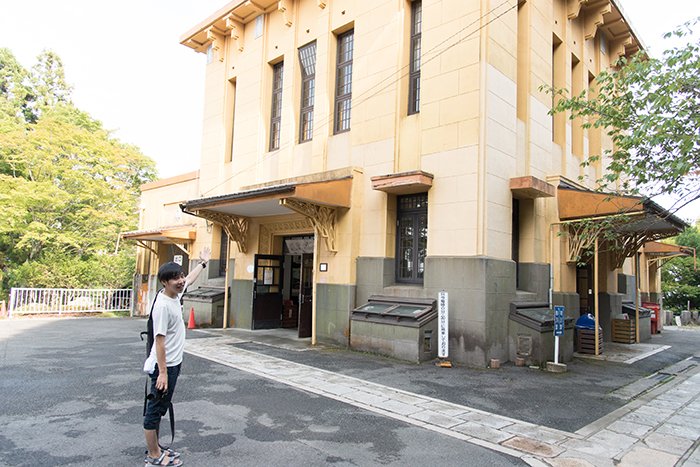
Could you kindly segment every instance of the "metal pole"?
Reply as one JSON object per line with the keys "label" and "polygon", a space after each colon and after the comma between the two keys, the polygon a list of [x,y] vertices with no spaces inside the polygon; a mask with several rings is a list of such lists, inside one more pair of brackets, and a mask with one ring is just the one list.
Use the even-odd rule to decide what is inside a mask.
{"label": "metal pole", "polygon": [[227,234],[227,242],[226,255],[225,262],[226,260],[225,277],[224,300],[224,310],[222,328],[225,329],[228,327],[229,295],[229,267],[228,267],[230,247],[231,245],[230,238]]}
{"label": "metal pole", "polygon": [[599,255],[598,242],[597,236],[595,240],[594,253],[594,307],[595,327],[594,331],[595,341],[595,355],[599,355],[599,307],[598,284]]}
{"label": "metal pole", "polygon": [[639,324],[639,312],[640,314],[639,305],[639,294],[640,290],[639,277],[639,256],[638,252],[635,252],[635,335],[635,342],[638,343],[640,342]]}

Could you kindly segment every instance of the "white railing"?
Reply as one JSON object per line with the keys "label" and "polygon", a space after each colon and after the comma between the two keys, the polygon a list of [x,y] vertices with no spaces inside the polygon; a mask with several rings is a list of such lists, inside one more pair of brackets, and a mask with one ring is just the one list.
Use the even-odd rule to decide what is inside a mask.
{"label": "white railing", "polygon": [[60,315],[66,313],[96,313],[126,311],[130,311],[133,296],[132,289],[72,289],[50,288],[11,288],[10,298],[9,316],[25,314],[56,314]]}

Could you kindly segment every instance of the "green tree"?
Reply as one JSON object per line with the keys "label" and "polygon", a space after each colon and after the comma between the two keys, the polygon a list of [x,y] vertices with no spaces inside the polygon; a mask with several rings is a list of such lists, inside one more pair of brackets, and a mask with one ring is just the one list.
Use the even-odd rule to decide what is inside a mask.
{"label": "green tree", "polygon": [[[675,258],[662,268],[662,289],[665,306],[678,309],[680,308],[685,309],[689,300],[692,308],[700,308],[700,271],[696,270],[695,258],[691,257]],[[675,239],[676,244],[693,248],[698,252],[700,248],[700,232],[697,225],[692,227],[688,228]]]}
{"label": "green tree", "polygon": [[54,53],[44,52],[30,74],[22,68],[7,50],[0,50],[0,71],[6,70],[5,88],[0,94],[0,219],[0,269],[2,273],[2,295],[12,286],[107,287],[128,285],[133,271],[133,248],[127,247],[115,256],[114,251],[119,232],[135,228],[140,185],[155,178],[154,163],[133,146],[122,143],[103,128],[102,124],[70,103],[70,87],[66,84],[60,59]]}
{"label": "green tree", "polygon": [[35,97],[31,88],[29,72],[23,68],[9,50],[5,48],[0,48],[0,132],[4,126],[20,121],[35,122],[37,117],[33,114],[33,109]]}
{"label": "green tree", "polygon": [[552,112],[570,112],[571,118],[581,117],[585,127],[602,128],[612,139],[615,148],[595,155],[584,161],[584,166],[601,159],[608,163],[607,170],[598,182],[601,189],[653,196],[664,193],[672,195],[679,200],[674,210],[700,197],[700,44],[693,37],[692,30],[699,18],[666,35],[689,41],[683,45],[666,50],[661,58],[654,58],[640,53],[629,59],[621,58],[615,67],[596,76],[595,85],[597,92],[568,97],[564,91],[542,87],[558,96]]}

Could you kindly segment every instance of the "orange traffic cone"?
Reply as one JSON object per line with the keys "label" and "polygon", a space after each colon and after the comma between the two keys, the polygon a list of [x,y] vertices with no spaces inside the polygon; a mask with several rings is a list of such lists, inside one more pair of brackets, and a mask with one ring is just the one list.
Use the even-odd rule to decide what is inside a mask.
{"label": "orange traffic cone", "polygon": [[190,310],[189,319],[187,328],[189,329],[193,329],[196,328],[195,318],[194,315],[194,310],[193,306]]}

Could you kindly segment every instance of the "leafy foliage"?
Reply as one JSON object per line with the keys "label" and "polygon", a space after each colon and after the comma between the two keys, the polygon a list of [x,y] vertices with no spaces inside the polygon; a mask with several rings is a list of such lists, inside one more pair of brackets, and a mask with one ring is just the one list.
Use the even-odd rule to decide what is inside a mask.
{"label": "leafy foliage", "polygon": [[[567,97],[564,91],[543,87],[547,91],[558,96],[552,112],[570,112],[571,119],[581,117],[586,128],[600,128],[607,132],[614,144],[614,149],[594,155],[584,162],[584,166],[601,159],[608,164],[603,177],[598,182],[602,190],[632,193],[643,193],[651,197],[662,193],[675,195],[682,205],[700,197],[700,43],[691,40],[684,45],[666,50],[659,59],[639,54],[628,60],[622,57],[615,68],[600,73],[595,80],[596,92]],[[681,38],[690,38],[699,18],[668,34]]]}
{"label": "leafy foliage", "polygon": [[119,232],[135,228],[140,185],[155,178],[154,163],[135,147],[123,143],[112,137],[102,124],[74,106],[70,100],[70,87],[66,84],[60,59],[52,52],[43,52],[31,71],[23,69],[7,49],[0,49],[0,218],[0,269],[2,273],[2,295],[12,286],[35,287],[104,287],[129,285],[133,269],[133,249],[127,247],[118,255],[113,254]]}
{"label": "leafy foliage", "polygon": [[[692,308],[696,309],[700,307],[700,270],[696,270],[694,258],[691,257],[675,258],[662,269],[662,289],[664,300],[664,306],[677,309],[686,309],[689,300]],[[676,244],[694,248],[698,251],[700,248],[700,232],[696,226],[687,229],[674,240]]]}

